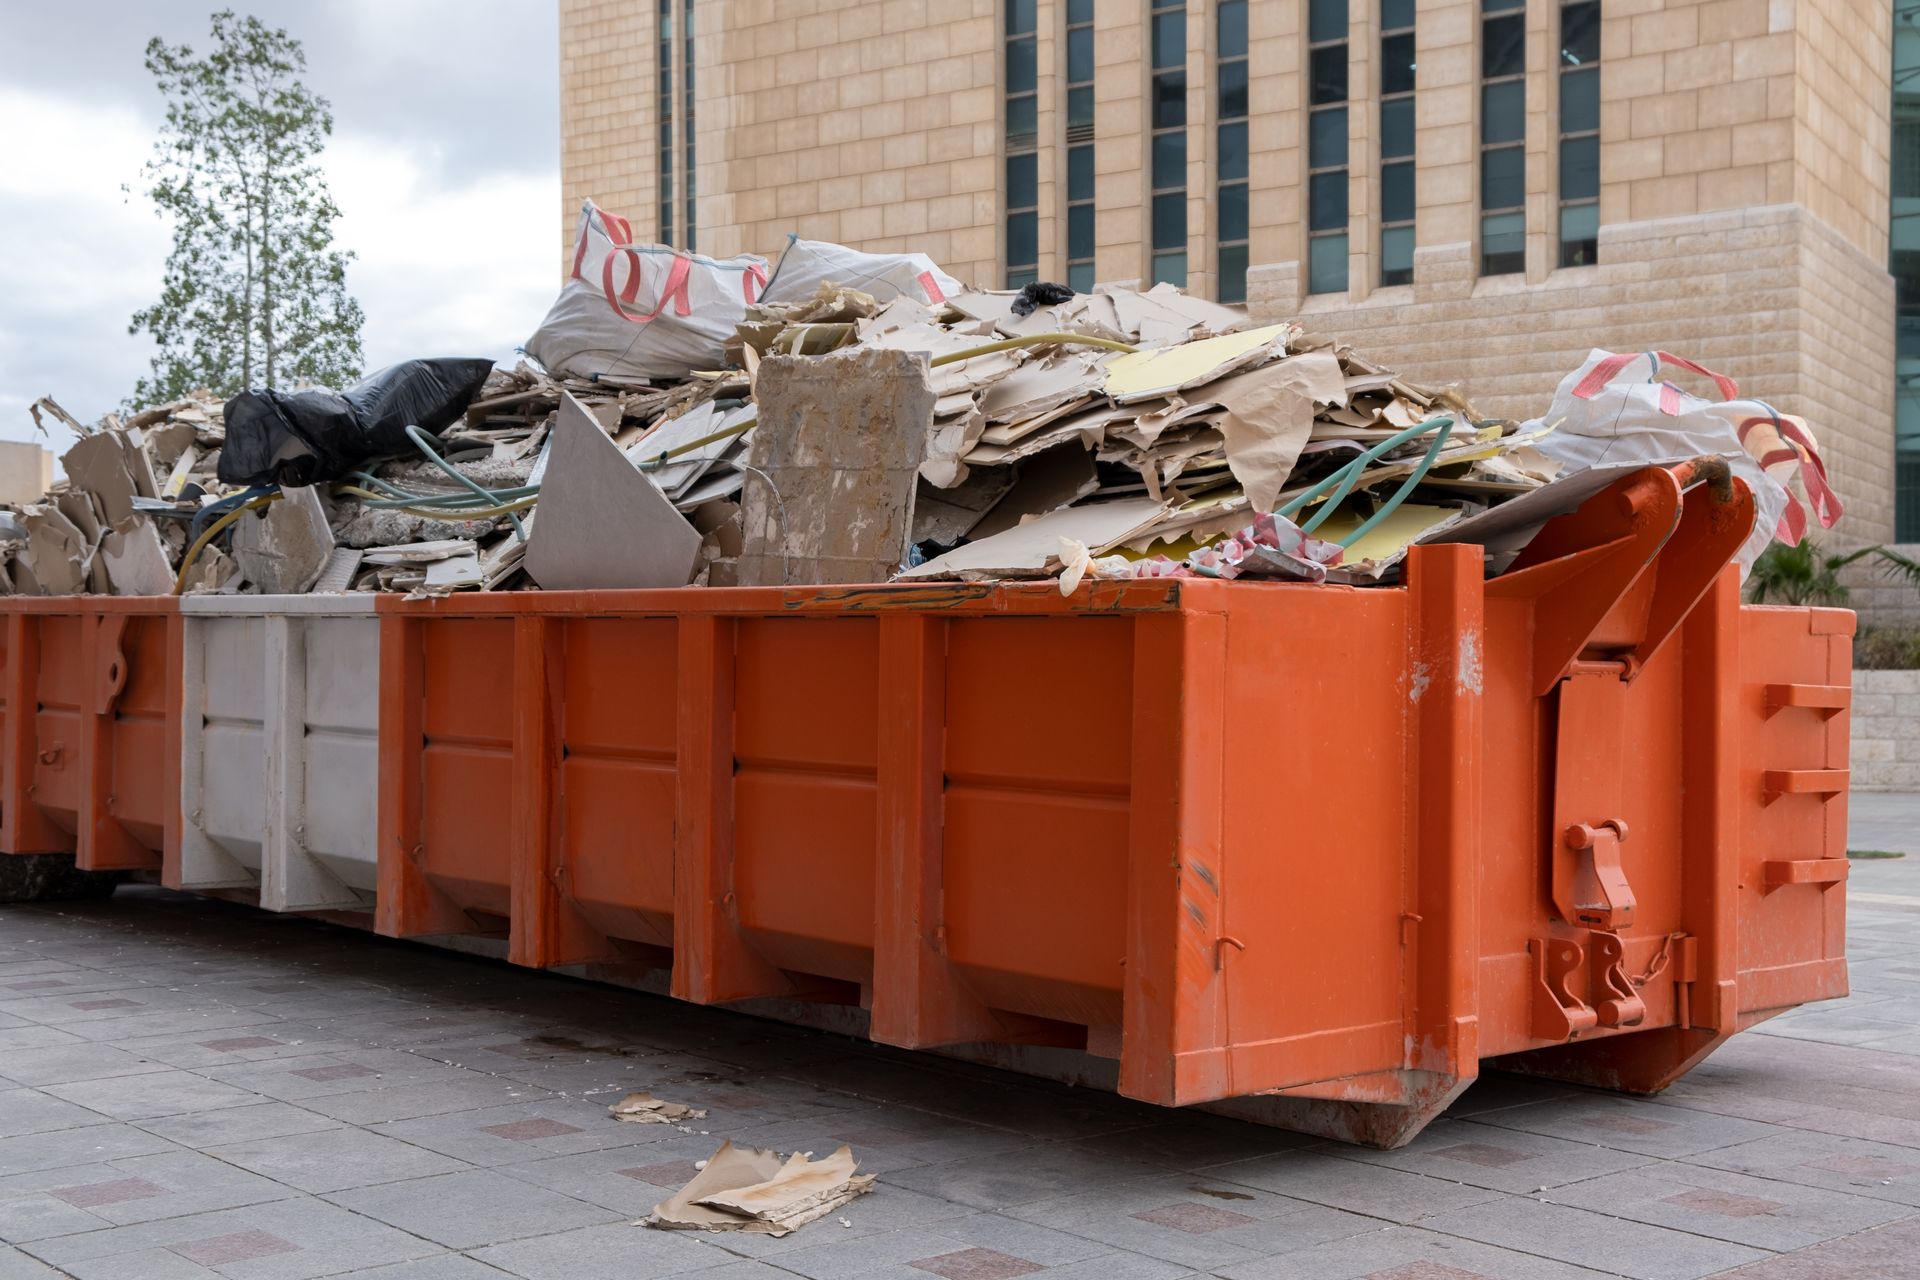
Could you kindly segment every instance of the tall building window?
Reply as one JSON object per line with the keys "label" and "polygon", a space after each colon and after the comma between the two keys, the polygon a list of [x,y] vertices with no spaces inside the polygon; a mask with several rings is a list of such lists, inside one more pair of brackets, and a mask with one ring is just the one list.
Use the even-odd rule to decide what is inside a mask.
{"label": "tall building window", "polygon": [[1224,303],[1245,302],[1249,230],[1248,116],[1249,112],[1248,0],[1219,0],[1216,15],[1216,45],[1218,96],[1216,107],[1216,174],[1217,300]]}
{"label": "tall building window", "polygon": [[1151,160],[1150,273],[1153,281],[1185,286],[1187,274],[1187,202],[1186,19],[1185,0],[1151,0],[1150,18],[1151,118]]}
{"label": "tall building window", "polygon": [[1558,261],[1562,267],[1590,265],[1598,261],[1599,192],[1600,0],[1574,0],[1560,8],[1559,108],[1560,126]]}
{"label": "tall building window", "polygon": [[1038,172],[1036,0],[1005,0],[1005,182],[1007,287],[1018,288],[1038,280]]}
{"label": "tall building window", "polygon": [[674,19],[673,0],[658,0],[658,42],[657,65],[659,128],[658,149],[658,218],[660,243],[671,245],[674,240],[675,213],[674,200],[674,158],[675,142],[673,78]]}
{"label": "tall building window", "polygon": [[695,206],[696,185],[695,142],[695,48],[694,44],[695,0],[680,0],[683,5],[684,53],[682,75],[683,139],[684,233],[682,248],[694,252],[697,224]]}
{"label": "tall building window", "polygon": [[1481,182],[1481,274],[1486,275],[1517,273],[1525,270],[1525,0],[1482,0]]}
{"label": "tall building window", "polygon": [[1920,542],[1920,0],[1894,0],[1892,88],[1891,234],[1889,268],[1896,286],[1895,460],[1895,540],[1902,543]]}
{"label": "tall building window", "polygon": [[1066,28],[1067,174],[1067,285],[1077,292],[1092,292],[1095,270],[1094,57],[1094,0],[1067,0],[1065,11]]}
{"label": "tall building window", "polygon": [[1343,292],[1348,288],[1348,9],[1347,0],[1309,0],[1309,73],[1308,204],[1309,208],[1308,283],[1309,293]]}
{"label": "tall building window", "polygon": [[1381,188],[1380,282],[1381,286],[1412,284],[1415,235],[1415,7],[1414,0],[1380,0],[1381,40],[1380,158]]}

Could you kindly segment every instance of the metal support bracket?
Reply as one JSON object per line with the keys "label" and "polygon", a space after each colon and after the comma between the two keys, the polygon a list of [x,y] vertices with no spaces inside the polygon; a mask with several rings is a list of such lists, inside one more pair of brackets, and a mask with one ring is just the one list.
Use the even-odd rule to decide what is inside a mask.
{"label": "metal support bracket", "polygon": [[1620,862],[1620,845],[1629,835],[1624,820],[1608,819],[1596,825],[1576,822],[1564,834],[1565,845],[1576,853],[1571,889],[1574,917],[1568,922],[1581,925],[1607,932],[1633,926],[1636,899]]}

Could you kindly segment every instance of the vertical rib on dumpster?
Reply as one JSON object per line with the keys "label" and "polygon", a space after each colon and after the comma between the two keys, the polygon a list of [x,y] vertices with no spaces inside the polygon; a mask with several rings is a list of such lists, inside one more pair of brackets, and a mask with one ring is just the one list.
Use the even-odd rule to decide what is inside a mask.
{"label": "vertical rib on dumpster", "polygon": [[1184,589],[1180,611],[1139,615],[1135,623],[1128,914],[1119,1092],[1127,1096],[1171,1106],[1220,1099],[1235,1093],[1225,1027],[1221,968],[1239,942],[1224,935],[1221,909],[1228,873],[1224,865],[1222,796],[1226,699],[1227,618],[1186,606],[1187,598],[1210,594]]}
{"label": "vertical rib on dumpster", "polygon": [[751,949],[740,936],[733,885],[734,667],[736,621],[688,611],[680,617],[677,736],[678,774],[675,839],[673,996],[695,1002],[711,1003],[788,994],[791,985],[784,975]]}
{"label": "vertical rib on dumpster", "polygon": [[[59,765],[58,754],[73,751],[72,746],[56,743],[40,749],[37,683],[40,664],[41,615],[16,610],[7,614],[7,703],[9,712],[4,743],[5,796],[0,798],[0,847],[9,853],[65,852],[74,849],[74,836],[53,823],[33,801],[36,764]],[[40,760],[42,750],[56,759]]]}
{"label": "vertical rib on dumpster", "polygon": [[431,885],[424,868],[422,789],[425,675],[420,622],[400,614],[380,615],[380,724],[379,887],[376,906],[376,931],[387,936],[410,937],[470,932],[474,926],[470,917]]}
{"label": "vertical rib on dumpster", "polygon": [[1407,564],[1416,660],[1429,673],[1426,691],[1415,705],[1418,765],[1414,887],[1414,1013],[1409,1068],[1431,1074],[1421,1091],[1426,1109],[1407,1138],[1478,1075],[1479,911],[1485,637],[1482,551],[1474,546],[1413,547]]}
{"label": "vertical rib on dumpster", "polygon": [[996,1018],[957,979],[945,954],[942,903],[944,737],[946,718],[946,620],[926,614],[901,612],[881,617],[879,638],[878,861],[875,878],[874,973],[869,1035],[876,1040],[908,1049],[998,1039]]}
{"label": "vertical rib on dumpster", "polygon": [[568,896],[555,832],[560,752],[557,697],[565,655],[562,620],[539,615],[514,618],[513,843],[509,960],[538,968],[617,959],[613,944],[585,921]]}

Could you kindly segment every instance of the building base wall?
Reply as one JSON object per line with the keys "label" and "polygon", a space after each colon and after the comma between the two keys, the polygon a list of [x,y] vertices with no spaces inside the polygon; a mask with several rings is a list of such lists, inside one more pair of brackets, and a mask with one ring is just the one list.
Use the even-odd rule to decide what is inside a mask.
{"label": "building base wall", "polygon": [[1414,285],[1378,289],[1358,302],[1345,295],[1301,296],[1305,272],[1297,261],[1254,267],[1249,278],[1249,310],[1262,321],[1296,318],[1313,330],[1342,337],[1416,381],[1457,385],[1482,413],[1523,420],[1545,413],[1558,382],[1596,346],[1612,350],[1666,350],[1736,378],[1743,393],[1810,422],[1848,512],[1833,534],[1850,542],[1886,542],[1893,536],[1893,282],[1885,269],[1800,206],[1786,204],[1602,226],[1599,265],[1554,271],[1542,282],[1516,276],[1476,277],[1470,244],[1426,246],[1416,252]]}

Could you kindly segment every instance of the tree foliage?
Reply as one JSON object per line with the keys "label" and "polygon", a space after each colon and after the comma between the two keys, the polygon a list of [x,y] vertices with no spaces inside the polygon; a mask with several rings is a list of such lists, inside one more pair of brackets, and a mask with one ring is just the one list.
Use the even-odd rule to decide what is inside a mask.
{"label": "tree foliage", "polygon": [[345,385],[360,376],[362,308],[346,290],[346,267],[353,255],[332,247],[332,223],[340,216],[318,160],[333,126],[330,105],[301,82],[307,64],[302,45],[286,33],[229,10],[211,16],[212,48],[203,56],[155,38],[147,44],[145,64],[167,101],[165,122],[142,178],[158,212],[174,225],[160,299],[132,316],[129,332],[149,331],[159,343],[150,378],[141,379],[129,407],[165,402],[202,386],[228,396],[248,386]]}

